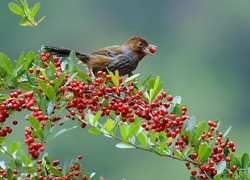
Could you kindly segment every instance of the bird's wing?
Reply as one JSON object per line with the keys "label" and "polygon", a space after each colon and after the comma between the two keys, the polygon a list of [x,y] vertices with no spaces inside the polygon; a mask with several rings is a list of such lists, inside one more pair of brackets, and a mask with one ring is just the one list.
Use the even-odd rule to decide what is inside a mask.
{"label": "bird's wing", "polygon": [[121,46],[115,45],[116,46],[111,46],[103,48],[101,48],[92,52],[91,55],[101,55],[109,57],[115,57],[121,54],[123,54],[123,50],[122,50]]}

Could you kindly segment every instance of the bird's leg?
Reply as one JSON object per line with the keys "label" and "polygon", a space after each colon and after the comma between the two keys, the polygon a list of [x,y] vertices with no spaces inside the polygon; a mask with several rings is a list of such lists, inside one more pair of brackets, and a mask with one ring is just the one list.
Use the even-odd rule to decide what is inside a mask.
{"label": "bird's leg", "polygon": [[91,74],[92,79],[93,83],[96,78],[93,72],[93,70],[88,68],[89,73]]}

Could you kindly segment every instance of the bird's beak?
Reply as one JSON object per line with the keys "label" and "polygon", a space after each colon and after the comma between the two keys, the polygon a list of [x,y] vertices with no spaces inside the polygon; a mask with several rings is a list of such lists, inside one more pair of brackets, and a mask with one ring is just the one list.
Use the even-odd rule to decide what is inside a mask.
{"label": "bird's beak", "polygon": [[154,56],[154,52],[151,51],[150,48],[155,48],[156,50],[157,46],[150,44],[144,49],[144,51],[147,55],[151,55]]}

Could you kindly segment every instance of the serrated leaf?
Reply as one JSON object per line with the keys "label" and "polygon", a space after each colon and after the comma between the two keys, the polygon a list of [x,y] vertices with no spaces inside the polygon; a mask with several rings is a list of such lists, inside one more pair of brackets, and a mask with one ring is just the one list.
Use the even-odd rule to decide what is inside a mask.
{"label": "serrated leaf", "polygon": [[35,16],[40,8],[40,2],[37,2],[32,8],[29,13],[30,16],[33,17]]}
{"label": "serrated leaf", "polygon": [[8,5],[8,6],[12,13],[13,12],[15,14],[19,15],[20,16],[24,16],[24,12],[22,8],[17,4],[12,2],[11,1]]}
{"label": "serrated leaf", "polygon": [[73,127],[66,129],[67,128],[62,129],[58,132],[51,138],[50,139],[50,140],[66,132],[74,129],[78,127],[79,126],[73,126]]}
{"label": "serrated leaf", "polygon": [[37,119],[33,116],[29,116],[28,119],[30,123],[34,128],[36,130],[38,130],[40,127],[40,122],[37,120],[39,119]]}
{"label": "serrated leaf", "polygon": [[132,148],[136,148],[134,146],[127,144],[120,143],[116,144],[117,149],[118,148],[125,149]]}
{"label": "serrated leaf", "polygon": [[88,132],[91,134],[102,134],[103,132],[99,129],[94,128],[90,128],[89,130],[88,128]]}

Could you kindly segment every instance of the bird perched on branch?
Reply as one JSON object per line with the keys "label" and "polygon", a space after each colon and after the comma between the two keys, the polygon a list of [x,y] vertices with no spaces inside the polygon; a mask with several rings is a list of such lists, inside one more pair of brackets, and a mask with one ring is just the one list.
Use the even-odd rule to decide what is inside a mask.
{"label": "bird perched on branch", "polygon": [[[98,49],[89,54],[80,52],[79,51],[75,51],[76,56],[82,63],[86,65],[90,72],[93,77],[98,71],[107,71],[107,69],[113,73],[117,70],[119,71],[119,75],[123,76],[130,73],[135,70],[139,62],[147,55],[152,55],[156,50],[156,45],[151,45],[143,38],[138,36],[134,36],[129,39],[122,45],[118,45],[110,46]],[[67,57],[72,50],[68,49],[55,47],[51,46],[42,46],[42,52],[48,52],[59,57]]]}

